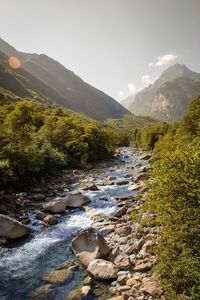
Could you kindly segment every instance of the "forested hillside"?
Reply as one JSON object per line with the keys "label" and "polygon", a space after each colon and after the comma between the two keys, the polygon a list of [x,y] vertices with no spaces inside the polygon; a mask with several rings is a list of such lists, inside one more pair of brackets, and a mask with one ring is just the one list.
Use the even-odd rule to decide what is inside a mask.
{"label": "forested hillside", "polygon": [[200,263],[200,161],[200,97],[192,102],[186,115],[180,124],[155,128],[154,130],[142,132],[143,141],[138,140],[138,144],[146,148],[154,148],[154,153],[153,168],[149,185],[149,191],[144,209],[155,212],[156,214],[156,223],[152,224],[160,233],[158,240],[158,244],[154,250],[158,256],[156,268],[166,289],[167,299],[173,300],[178,299],[189,299],[196,300],[200,299],[200,273],[199,269]]}
{"label": "forested hillside", "polygon": [[113,153],[113,147],[111,144],[111,140],[108,134],[101,125],[96,122],[78,115],[70,113],[61,108],[50,109],[43,105],[38,103],[32,103],[28,101],[22,101],[19,97],[15,97],[11,94],[1,92],[1,99],[5,104],[0,106],[0,171],[1,185],[10,182],[27,179],[32,175],[36,175],[44,171],[60,168],[84,167],[92,162],[110,157]]}

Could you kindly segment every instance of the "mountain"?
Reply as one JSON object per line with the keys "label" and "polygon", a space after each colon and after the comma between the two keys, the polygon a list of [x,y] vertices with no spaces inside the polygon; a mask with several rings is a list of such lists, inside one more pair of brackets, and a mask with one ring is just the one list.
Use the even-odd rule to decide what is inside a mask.
{"label": "mountain", "polygon": [[[111,97],[99,90],[88,84],[75,74],[56,61],[44,54],[39,55],[20,52],[0,38],[0,60],[1,76],[3,76],[3,80],[0,79],[0,87],[10,90],[17,95],[22,97],[33,96],[42,98],[44,102],[53,103],[73,110],[85,114],[90,117],[99,120],[103,120],[109,118],[119,118],[131,113]],[[21,67],[15,70],[8,65],[8,57],[17,57],[21,63]]]}
{"label": "mountain", "polygon": [[128,107],[130,111],[137,115],[147,115],[160,120],[170,123],[172,123],[181,119],[187,110],[189,103],[196,97],[200,94],[200,74],[192,71],[184,65],[176,64],[164,71],[158,79],[152,84],[145,88],[134,97],[130,96],[125,101],[130,101],[132,97],[132,103]]}
{"label": "mountain", "polygon": [[124,107],[128,109],[128,107],[129,107],[133,100],[134,95],[131,94],[131,95],[124,99],[120,100],[120,104],[124,106]]}

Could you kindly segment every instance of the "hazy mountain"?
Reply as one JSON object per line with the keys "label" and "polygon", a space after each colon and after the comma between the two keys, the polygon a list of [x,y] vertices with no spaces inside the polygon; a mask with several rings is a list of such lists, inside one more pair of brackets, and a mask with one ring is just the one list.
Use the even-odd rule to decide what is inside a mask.
{"label": "hazy mountain", "polygon": [[134,97],[130,96],[125,101],[130,101],[132,97],[132,103],[128,107],[134,114],[139,115],[147,115],[170,123],[175,121],[179,121],[185,113],[191,100],[200,94],[200,73],[193,72],[184,65],[176,64],[164,71],[160,77],[152,84],[145,88]]}
{"label": "hazy mountain", "polygon": [[[0,79],[0,87],[7,89],[9,89],[17,95],[26,97],[26,96],[34,93],[39,96],[52,102],[85,114],[98,120],[101,120],[109,118],[119,118],[126,114],[130,114],[131,113],[111,97],[99,90],[86,83],[82,79],[59,63],[51,58],[43,54],[39,55],[20,52],[1,39],[0,40],[0,45],[1,57],[0,61],[2,69],[1,72],[5,73],[3,83]],[[10,68],[7,62],[10,56],[18,57],[22,64],[20,69],[14,69]],[[16,83],[13,85],[13,80]],[[3,56],[4,53],[7,56]]]}
{"label": "hazy mountain", "polygon": [[132,93],[131,95],[124,99],[120,100],[120,104],[124,106],[124,107],[128,109],[128,108],[133,101],[134,96]]}

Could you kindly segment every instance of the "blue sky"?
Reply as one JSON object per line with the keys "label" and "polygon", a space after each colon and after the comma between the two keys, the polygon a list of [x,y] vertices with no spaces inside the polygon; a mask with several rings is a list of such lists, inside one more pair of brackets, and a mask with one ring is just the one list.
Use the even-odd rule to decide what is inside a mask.
{"label": "blue sky", "polygon": [[117,99],[124,98],[130,93],[134,93],[150,83],[165,69],[173,63],[183,63],[193,70],[200,73],[200,0],[13,0],[0,0],[1,17],[0,22],[0,36],[19,50],[26,52],[44,53],[59,61],[67,68],[73,71],[86,81]]}

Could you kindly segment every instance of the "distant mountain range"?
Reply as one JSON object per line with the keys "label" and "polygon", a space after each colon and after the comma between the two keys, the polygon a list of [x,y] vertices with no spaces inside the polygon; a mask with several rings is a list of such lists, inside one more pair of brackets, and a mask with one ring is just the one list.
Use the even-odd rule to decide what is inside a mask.
{"label": "distant mountain range", "polygon": [[[99,120],[103,120],[109,118],[120,118],[127,114],[131,113],[111,97],[83,81],[82,79],[59,63],[46,55],[31,54],[18,51],[0,38],[0,88],[13,92],[15,95],[26,98],[39,100],[52,105],[59,105],[81,113],[83,113],[92,118]],[[13,69],[8,62],[9,57],[17,57],[21,63],[21,68]]]}
{"label": "distant mountain range", "polygon": [[179,64],[175,64],[164,71],[158,79],[152,84],[140,91],[137,95],[126,98],[122,104],[129,103],[127,106],[129,110],[133,113],[137,115],[143,115],[150,116],[157,119],[170,123],[180,120],[183,116],[187,110],[189,103],[196,97],[200,94],[200,73],[193,72],[184,65]]}

